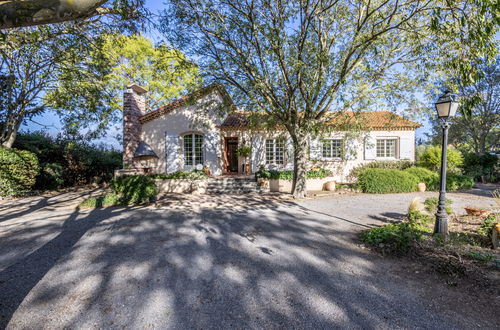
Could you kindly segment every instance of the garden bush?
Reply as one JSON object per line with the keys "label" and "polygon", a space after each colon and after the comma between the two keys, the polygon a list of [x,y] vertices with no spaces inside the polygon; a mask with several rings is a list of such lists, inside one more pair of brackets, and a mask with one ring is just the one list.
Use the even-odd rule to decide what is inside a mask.
{"label": "garden bush", "polygon": [[127,176],[114,178],[111,182],[111,187],[114,193],[119,196],[120,204],[131,205],[145,204],[153,201],[156,197],[157,191],[153,178],[141,175],[135,175],[133,176]]}
{"label": "garden bush", "polygon": [[[426,149],[420,156],[419,165],[433,171],[439,171],[441,164],[441,156],[442,148],[439,146],[433,146]],[[463,157],[460,151],[452,148],[447,149],[447,169],[453,172],[458,172],[460,167],[463,163]]]}
{"label": "garden bush", "polygon": [[464,157],[464,161],[462,166],[464,174],[471,176],[477,181],[497,182],[500,178],[499,171],[499,157],[488,153],[480,155],[473,153],[467,153]]}
{"label": "garden bush", "polygon": [[9,148],[0,147],[0,196],[7,197],[23,194],[30,191],[36,180],[36,178],[39,173],[39,165],[37,157],[32,153],[28,151]]}
{"label": "garden bush", "polygon": [[[426,199],[425,198],[424,204],[427,211],[433,214],[436,213],[438,207],[439,199],[436,197],[430,197]],[[450,199],[446,198],[445,203],[445,209],[447,213],[448,214],[452,214],[452,207],[451,209],[452,202]]]}
{"label": "garden bush", "polygon": [[401,170],[370,168],[364,171],[359,175],[358,182],[358,186],[364,193],[392,193],[413,192],[417,190],[417,184],[419,180],[416,176]]}
{"label": "garden bush", "polygon": [[407,254],[417,241],[422,240],[423,233],[421,230],[411,223],[407,222],[401,222],[403,223],[390,224],[379,227],[375,227],[364,231],[361,236],[362,241],[373,246],[377,249],[389,253],[399,255]]}
{"label": "garden bush", "polygon": [[[293,180],[293,171],[289,170],[280,171],[276,170],[261,170],[255,173],[256,178],[274,179],[289,180]],[[328,177],[333,175],[332,171],[325,169],[320,168],[313,170],[308,170],[306,178],[309,179],[320,179]]]}
{"label": "garden bush", "polygon": [[474,186],[474,181],[472,177],[465,175],[456,174],[450,173],[451,174],[447,174],[446,181],[446,189],[449,191],[466,189],[470,189]]}
{"label": "garden bush", "polygon": [[393,169],[402,170],[413,167],[415,164],[414,162],[406,160],[402,160],[398,161],[375,161],[360,165],[352,169],[349,175],[350,178],[354,180],[357,179],[362,172],[369,168]]}
{"label": "garden bush", "polygon": [[49,136],[42,132],[20,133],[16,139],[14,146],[19,149],[30,151],[36,155],[39,160],[40,166],[40,173],[33,188],[41,190],[54,189],[87,184],[108,182],[113,178],[114,170],[121,168],[122,164],[122,153],[118,151],[101,146],[92,145],[84,140],[63,136],[53,137]]}
{"label": "garden bush", "polygon": [[439,186],[440,179],[438,173],[429,170],[425,168],[419,167],[412,167],[404,170],[404,171],[413,175],[417,177],[420,183],[421,182],[422,182],[426,184],[426,189],[429,190],[438,190]]}

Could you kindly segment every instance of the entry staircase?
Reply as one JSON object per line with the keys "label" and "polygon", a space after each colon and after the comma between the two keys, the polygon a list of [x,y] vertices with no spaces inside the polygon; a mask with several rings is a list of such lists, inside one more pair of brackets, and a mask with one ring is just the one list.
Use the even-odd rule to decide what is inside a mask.
{"label": "entry staircase", "polygon": [[269,189],[260,188],[254,176],[240,176],[236,177],[226,176],[217,177],[208,179],[207,186],[207,194],[240,194],[255,193],[268,192]]}

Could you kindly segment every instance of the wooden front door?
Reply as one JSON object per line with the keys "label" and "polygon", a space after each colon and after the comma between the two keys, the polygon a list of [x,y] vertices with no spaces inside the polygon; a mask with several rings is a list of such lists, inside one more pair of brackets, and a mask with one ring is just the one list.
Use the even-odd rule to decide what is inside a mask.
{"label": "wooden front door", "polygon": [[238,139],[239,138],[236,137],[232,138],[226,138],[225,152],[226,152],[225,158],[226,160],[226,172],[238,172],[238,157],[236,153],[236,149],[238,148]]}

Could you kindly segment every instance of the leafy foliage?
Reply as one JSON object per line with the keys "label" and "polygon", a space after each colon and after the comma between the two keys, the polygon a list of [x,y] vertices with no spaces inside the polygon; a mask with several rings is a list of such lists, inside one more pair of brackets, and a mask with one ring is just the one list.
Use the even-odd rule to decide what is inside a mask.
{"label": "leafy foliage", "polygon": [[493,182],[500,180],[499,169],[499,158],[498,156],[487,153],[480,155],[473,153],[466,153],[464,159],[463,168],[464,174],[471,176],[478,181],[484,179],[488,181]]}
{"label": "leafy foliage", "polygon": [[[123,94],[124,84],[135,83],[148,88],[148,107],[153,110],[199,86],[201,82],[197,67],[191,62],[187,60],[183,53],[164,44],[154,45],[152,41],[142,36],[136,35],[128,36],[120,34],[106,34],[101,37],[101,47],[95,51],[89,59],[93,65],[99,65],[104,69],[99,76],[92,79],[81,78],[81,72],[65,71],[62,78],[54,89],[47,94],[46,99],[51,106],[58,110],[59,114],[63,117],[67,127],[75,131],[86,123],[90,122],[99,124],[94,134],[102,132],[111,124],[121,120],[121,110],[123,106]],[[85,108],[85,112],[78,111]]]}
{"label": "leafy foliage", "polygon": [[[439,200],[437,197],[428,197],[430,198],[426,198],[424,202],[425,208],[427,211],[433,214],[437,211]],[[453,202],[449,199],[447,198],[445,202],[445,209],[447,213],[448,214],[452,214],[452,210],[451,206]]]}
{"label": "leafy foliage", "polygon": [[359,175],[358,181],[358,185],[361,190],[366,193],[392,193],[413,192],[417,190],[418,178],[412,174],[399,170],[388,169],[368,168]]}
{"label": "leafy foliage", "polygon": [[470,189],[474,186],[474,181],[472,177],[466,175],[454,174],[448,174],[446,178],[446,189],[450,191],[457,190],[461,190]]}
{"label": "leafy foliage", "polygon": [[179,171],[172,173],[164,173],[152,175],[151,177],[155,179],[176,179],[197,180],[204,180],[208,178],[208,176],[202,171],[194,170],[189,172],[185,171]]}
{"label": "leafy foliage", "polygon": [[109,182],[113,176],[114,170],[120,168],[122,163],[122,154],[118,151],[92,145],[80,139],[76,140],[65,136],[51,137],[41,132],[34,132],[19,135],[14,145],[16,148],[27,150],[35,154],[39,160],[41,170],[39,175],[37,176],[34,188],[41,190],[53,190],[65,187],[96,183]]}
{"label": "leafy foliage", "polygon": [[361,237],[364,242],[371,245],[384,252],[399,255],[403,255],[408,253],[417,241],[421,240],[423,235],[422,231],[416,228],[415,226],[408,222],[401,222],[403,223],[389,224],[379,227],[374,227],[363,232]]}
{"label": "leafy foliage", "polygon": [[[419,163],[421,166],[433,171],[439,171],[441,164],[441,158],[442,148],[439,146],[432,146],[428,148],[421,154]],[[452,148],[447,148],[447,170],[457,171],[459,167],[463,164],[463,157],[460,151],[456,149]]]}
{"label": "leafy foliage", "polygon": [[421,182],[422,182],[426,184],[426,189],[430,191],[434,190],[438,190],[440,181],[439,175],[435,172],[429,170],[425,168],[419,167],[411,167],[404,170],[404,171],[413,175],[417,177],[420,183]]}
{"label": "leafy foliage", "polygon": [[401,160],[399,161],[373,161],[368,163],[362,164],[352,169],[349,175],[350,179],[357,179],[362,172],[369,168],[393,169],[404,170],[408,168],[412,167],[416,164],[414,162],[406,160]]}
{"label": "leafy foliage", "polygon": [[28,151],[0,147],[0,196],[5,197],[9,197],[29,192],[34,184],[39,171],[39,165],[37,157],[32,153]]}
{"label": "leafy foliage", "polygon": [[111,186],[113,193],[119,196],[119,200],[121,204],[130,205],[134,205],[145,204],[151,202],[156,198],[157,190],[154,181],[151,177],[142,175],[136,175],[132,176],[127,176],[114,178],[111,182]]}
{"label": "leafy foliage", "polygon": [[478,228],[478,233],[485,236],[490,236],[495,227],[496,224],[499,223],[500,219],[500,213],[492,213],[485,217],[484,221],[480,226],[479,230]]}
{"label": "leafy foliage", "polygon": [[245,158],[250,156],[252,149],[252,147],[250,146],[241,146],[236,149],[236,153],[238,156],[245,157]]}
{"label": "leafy foliage", "polygon": [[[282,171],[274,170],[261,170],[255,173],[256,178],[272,179],[291,180],[293,179],[293,171],[287,170]],[[328,177],[334,174],[329,170],[320,168],[316,170],[309,170],[306,174],[306,179],[320,179]]]}

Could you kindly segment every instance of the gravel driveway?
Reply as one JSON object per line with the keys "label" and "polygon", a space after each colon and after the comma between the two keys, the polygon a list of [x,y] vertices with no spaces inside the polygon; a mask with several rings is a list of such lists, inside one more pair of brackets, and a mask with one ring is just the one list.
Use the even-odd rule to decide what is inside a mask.
{"label": "gravel driveway", "polygon": [[[402,217],[412,197],[436,194],[414,194],[334,196],[297,202],[285,201],[267,196],[235,196],[218,197],[202,196],[174,197],[165,203],[148,207],[125,208],[117,207],[83,211],[74,207],[82,197],[61,195],[55,197],[0,202],[0,328],[18,329],[95,328],[173,328],[177,329],[268,328],[325,329],[332,328],[394,329],[399,328],[444,328],[467,329],[478,327],[496,329],[500,321],[498,315],[484,315],[484,307],[457,289],[404,270],[401,261],[383,258],[359,246],[355,237],[360,230]],[[465,205],[494,206],[493,200],[473,193],[450,194],[458,211]],[[455,308],[467,305],[467,314]],[[488,300],[499,307],[497,297]]]}

